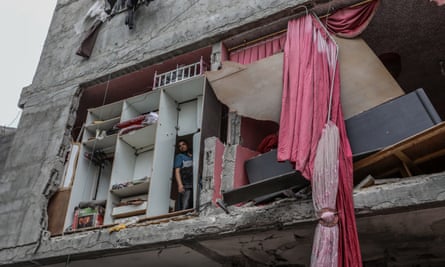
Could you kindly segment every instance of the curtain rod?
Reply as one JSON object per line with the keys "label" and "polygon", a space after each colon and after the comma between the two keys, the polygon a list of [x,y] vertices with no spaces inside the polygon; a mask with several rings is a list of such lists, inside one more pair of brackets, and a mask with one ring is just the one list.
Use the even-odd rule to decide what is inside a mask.
{"label": "curtain rod", "polygon": [[[351,5],[347,5],[336,10],[333,11],[337,11],[344,8],[352,8],[366,4],[370,2],[375,1],[376,0],[365,0]],[[320,15],[319,18],[324,18],[332,14],[332,13],[329,12],[330,10],[328,8],[328,12],[329,13],[323,14],[325,15]]]}
{"label": "curtain rod", "polygon": [[[227,49],[228,52],[231,52],[240,48],[246,47],[252,44],[254,44],[274,36],[287,32],[287,28],[271,33],[243,43]],[[340,8],[340,9],[348,7],[350,7],[350,8],[359,6],[375,0],[365,0],[360,2],[349,5],[347,5],[344,7]],[[330,7],[329,7],[326,13],[324,11],[320,10],[320,13],[325,13],[324,15],[319,16],[320,19],[323,18],[327,17],[332,14],[330,12]],[[303,11],[288,17],[290,18],[288,19],[298,17],[303,14],[307,11]],[[296,7],[295,6],[294,10],[301,8],[310,9],[305,5],[300,5]],[[325,3],[320,6],[327,5],[329,3]],[[316,9],[316,7],[315,7],[311,9]]]}
{"label": "curtain rod", "polygon": [[248,41],[239,45],[226,49],[230,52],[236,50],[240,48],[246,47],[252,44],[254,44],[274,36],[280,35],[281,34],[287,32],[287,29],[283,29],[263,36],[262,36],[250,41]]}

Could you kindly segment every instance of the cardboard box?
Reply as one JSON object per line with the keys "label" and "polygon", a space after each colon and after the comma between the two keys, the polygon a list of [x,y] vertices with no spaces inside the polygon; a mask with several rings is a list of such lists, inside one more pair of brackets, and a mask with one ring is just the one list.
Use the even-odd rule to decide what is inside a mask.
{"label": "cardboard box", "polygon": [[103,214],[104,216],[103,208],[101,207],[94,208],[88,207],[89,208],[84,208],[82,209],[78,208],[75,210],[73,223],[72,228],[73,230],[90,227],[96,227],[102,225],[103,225]]}

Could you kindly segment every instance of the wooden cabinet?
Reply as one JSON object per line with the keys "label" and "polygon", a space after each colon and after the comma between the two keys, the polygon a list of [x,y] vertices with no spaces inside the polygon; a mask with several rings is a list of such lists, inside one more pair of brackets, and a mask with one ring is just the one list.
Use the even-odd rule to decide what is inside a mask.
{"label": "wooden cabinet", "polygon": [[[198,195],[198,184],[202,155],[201,150],[204,138],[211,136],[218,136],[220,124],[222,108],[209,86],[205,77],[201,75],[175,83],[166,85],[149,92],[110,104],[88,110],[88,114],[83,133],[81,150],[73,185],[65,221],[65,230],[69,227],[73,220],[73,212],[80,202],[86,202],[96,200],[106,200],[104,223],[109,224],[119,219],[131,216],[155,216],[168,213],[170,206],[170,194],[173,175],[173,164],[177,139],[185,136],[193,141],[194,161],[195,201]],[[116,130],[116,126],[151,112],[157,113],[157,121],[123,134],[121,130]],[[94,157],[99,153],[100,157]]]}

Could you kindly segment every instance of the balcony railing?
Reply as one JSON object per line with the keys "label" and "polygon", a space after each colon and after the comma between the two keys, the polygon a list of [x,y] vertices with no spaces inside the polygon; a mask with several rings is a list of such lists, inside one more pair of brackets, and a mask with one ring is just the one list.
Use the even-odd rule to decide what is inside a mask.
{"label": "balcony railing", "polygon": [[185,80],[198,76],[202,75],[205,70],[205,66],[202,57],[199,62],[184,66],[178,65],[176,69],[160,74],[159,75],[156,70],[153,82],[153,90],[160,87],[176,83]]}

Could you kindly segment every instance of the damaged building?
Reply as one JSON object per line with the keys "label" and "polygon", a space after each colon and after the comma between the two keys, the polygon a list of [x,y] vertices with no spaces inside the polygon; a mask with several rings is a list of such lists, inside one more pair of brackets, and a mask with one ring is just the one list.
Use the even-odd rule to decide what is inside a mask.
{"label": "damaged building", "polygon": [[[445,116],[445,6],[440,1],[364,0],[242,0],[166,0],[120,1],[58,0],[33,82],[22,91],[18,106],[24,110],[17,129],[0,128],[0,222],[0,265],[5,266],[261,266],[310,266],[316,226],[340,229],[339,245],[327,256],[338,261],[338,266],[415,266],[428,267],[445,266],[445,126],[442,121]],[[322,132],[310,141],[293,144],[293,138],[304,134],[308,117],[320,117],[321,126],[335,122],[340,134],[340,152],[327,155],[337,165],[338,185],[323,190],[329,197],[335,190],[334,205],[317,203],[313,169],[285,155],[292,145],[297,150],[289,153],[301,154],[301,147],[316,148]],[[182,189],[173,164],[185,141],[193,154],[190,187],[191,207],[182,208]],[[294,87],[313,88],[309,97],[292,96]],[[307,161],[311,162],[324,152],[314,153]],[[292,127],[288,124],[294,114],[299,114]],[[316,102],[318,96],[326,93],[326,101]],[[342,167],[349,164],[350,180]],[[337,206],[344,202],[353,206]]]}

